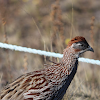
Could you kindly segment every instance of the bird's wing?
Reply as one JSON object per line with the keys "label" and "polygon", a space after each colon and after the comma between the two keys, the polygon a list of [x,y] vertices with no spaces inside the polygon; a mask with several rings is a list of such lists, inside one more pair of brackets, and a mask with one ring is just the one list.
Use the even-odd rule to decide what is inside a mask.
{"label": "bird's wing", "polygon": [[[0,100],[28,100],[28,98],[34,98],[31,100],[41,100],[39,99],[43,100],[46,98],[48,98],[48,94],[50,98],[50,95],[52,95],[53,88],[52,87],[50,84],[50,83],[45,77],[44,70],[40,70],[42,71],[35,71],[31,73],[26,73],[28,74],[23,75],[10,84],[1,92],[0,96]],[[46,91],[48,92],[45,92]],[[46,99],[47,100],[49,99]]]}
{"label": "bird's wing", "polygon": [[[22,95],[26,90],[27,86],[28,88],[29,82],[32,80],[28,77],[29,75],[28,73],[27,75],[23,75],[18,78],[13,82],[11,83],[2,90],[0,94],[0,100],[15,100],[15,97],[16,98],[20,98],[18,97],[22,98],[18,100],[21,100],[22,100],[23,96]],[[17,100],[19,99],[16,99]]]}

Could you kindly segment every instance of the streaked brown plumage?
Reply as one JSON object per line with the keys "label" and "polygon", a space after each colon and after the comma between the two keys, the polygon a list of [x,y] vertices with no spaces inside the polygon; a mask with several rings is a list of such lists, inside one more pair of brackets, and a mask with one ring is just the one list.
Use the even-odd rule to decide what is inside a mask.
{"label": "streaked brown plumage", "polygon": [[78,60],[80,54],[85,52],[86,51],[92,51],[93,53],[93,50],[89,45],[85,39],[84,37],[78,36],[74,38],[68,43],[68,45],[66,49],[65,49],[63,53],[63,57],[60,63],[55,63],[51,65],[44,65],[46,66],[45,69],[38,71],[31,72],[23,75],[21,76],[13,82],[7,86],[3,91],[2,89],[0,96],[0,100],[61,100],[66,92],[66,91],[72,80],[77,70]]}

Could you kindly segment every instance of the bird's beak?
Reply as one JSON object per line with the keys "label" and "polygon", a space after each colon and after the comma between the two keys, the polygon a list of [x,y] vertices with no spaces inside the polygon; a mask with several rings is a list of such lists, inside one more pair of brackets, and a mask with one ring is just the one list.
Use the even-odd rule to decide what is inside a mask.
{"label": "bird's beak", "polygon": [[89,45],[88,51],[94,52],[93,48],[90,46]]}

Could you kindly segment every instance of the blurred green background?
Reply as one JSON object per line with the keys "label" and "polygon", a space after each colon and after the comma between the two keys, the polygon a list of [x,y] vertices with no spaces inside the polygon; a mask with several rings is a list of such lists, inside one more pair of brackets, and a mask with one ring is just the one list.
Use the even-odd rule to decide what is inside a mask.
{"label": "blurred green background", "polygon": [[[81,56],[88,58],[96,59],[100,60],[100,6],[100,1],[98,0],[0,0],[0,42],[3,42],[11,44],[23,46],[42,50],[50,51],[52,52],[63,53],[63,49],[66,48],[68,41],[72,38],[79,35],[85,37],[89,43],[94,49],[95,53],[88,52]],[[3,49],[0,48],[0,90],[6,85],[21,75],[28,72],[44,68],[43,64],[48,62],[49,64],[48,59],[58,62],[61,60],[57,58],[48,57],[32,54],[21,52],[14,51]],[[99,100],[100,98],[100,66],[94,65],[89,64],[80,62],[79,65],[77,73],[68,90],[65,95],[64,100]]]}

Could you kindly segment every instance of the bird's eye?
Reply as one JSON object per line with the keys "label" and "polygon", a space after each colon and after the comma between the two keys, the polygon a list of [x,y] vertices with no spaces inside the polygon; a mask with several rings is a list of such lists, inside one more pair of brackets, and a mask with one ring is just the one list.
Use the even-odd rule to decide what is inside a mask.
{"label": "bird's eye", "polygon": [[76,37],[75,40],[77,40]]}
{"label": "bird's eye", "polygon": [[84,47],[84,44],[79,43],[76,45],[83,47]]}

